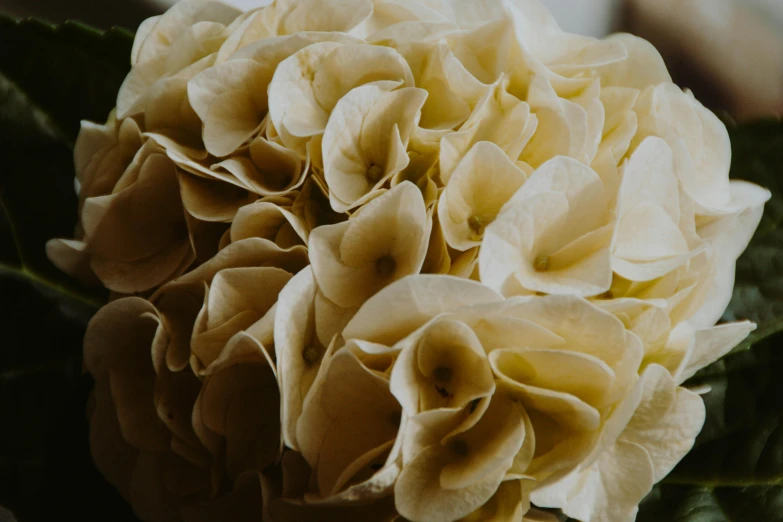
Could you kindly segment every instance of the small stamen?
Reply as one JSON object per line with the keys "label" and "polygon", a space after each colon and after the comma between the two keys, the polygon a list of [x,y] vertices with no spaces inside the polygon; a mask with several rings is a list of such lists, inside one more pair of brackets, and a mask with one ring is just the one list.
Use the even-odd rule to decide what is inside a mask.
{"label": "small stamen", "polygon": [[446,388],[442,387],[436,385],[435,388],[437,392],[442,398],[447,399],[453,397],[450,393]]}
{"label": "small stamen", "polygon": [[383,176],[383,170],[381,166],[371,163],[366,171],[366,175],[367,179],[376,184]]}
{"label": "small stamen", "polygon": [[433,374],[435,379],[440,382],[450,382],[452,378],[452,372],[451,368],[444,366],[440,366],[435,369]]}
{"label": "small stamen", "polygon": [[394,258],[390,256],[384,256],[376,261],[376,269],[378,274],[382,276],[389,276],[395,272],[396,268],[396,262]]}
{"label": "small stamen", "polygon": [[534,267],[535,271],[540,272],[544,272],[550,270],[551,264],[549,256],[542,255],[537,257],[534,262]]}
{"label": "small stamen", "polygon": [[471,229],[477,234],[482,234],[487,224],[483,216],[475,215],[468,219],[468,224]]}
{"label": "small stamen", "polygon": [[311,365],[317,362],[320,358],[320,351],[316,347],[312,345],[307,345],[309,346],[305,347],[302,353],[303,358],[307,365]]}

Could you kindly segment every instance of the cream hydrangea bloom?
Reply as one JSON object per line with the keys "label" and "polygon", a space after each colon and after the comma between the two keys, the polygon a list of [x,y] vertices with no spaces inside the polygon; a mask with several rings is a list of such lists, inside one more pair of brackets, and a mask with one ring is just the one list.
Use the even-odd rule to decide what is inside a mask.
{"label": "cream hydrangea bloom", "polygon": [[121,293],[146,295],[116,300],[99,312],[88,333],[85,360],[96,381],[91,424],[95,462],[146,520],[220,521],[242,513],[271,522],[301,520],[550,521],[534,507],[556,507],[579,520],[631,520],[643,495],[687,453],[704,419],[701,399],[681,386],[695,372],[729,352],[756,327],[748,322],[717,325],[731,297],[735,263],[758,225],[769,191],[728,177],[731,147],[724,125],[697,101],[674,85],[659,54],[650,44],[629,34],[598,40],[565,33],[538,0],[274,0],[242,13],[215,0],[181,0],[171,11],[142,23],[134,42],[131,71],[118,95],[116,112],[105,126],[84,123],[76,148],[81,220],[75,240],[52,240],[47,251],[60,268]]}
{"label": "cream hydrangea bloom", "polygon": [[338,306],[351,309],[361,304],[369,297],[388,284],[407,275],[418,273],[422,266],[427,248],[431,225],[420,191],[411,182],[403,182],[367,204],[349,220],[340,224],[318,227],[310,235],[309,254],[313,269],[313,273],[324,296]]}
{"label": "cream hydrangea bloom", "polygon": [[119,121],[112,115],[103,127],[84,121],[75,149],[75,161],[79,186],[80,216],[75,239],[54,239],[47,244],[47,254],[59,268],[87,282],[97,279],[108,289],[122,293],[147,291],[181,274],[196,258],[198,246],[206,247],[206,254],[211,255],[217,245],[206,245],[197,238],[204,230],[204,226],[184,211],[178,184],[178,171],[158,143],[143,136],[133,119]]}
{"label": "cream hydrangea bloom", "polygon": [[485,230],[479,261],[482,281],[494,289],[507,295],[535,292],[589,296],[601,294],[610,288],[612,278],[611,245],[616,219],[605,187],[597,173],[578,161],[562,156],[541,165],[504,206],[495,221]]}
{"label": "cream hydrangea bloom", "polygon": [[[583,484],[573,476],[586,473],[606,489],[591,487],[573,495],[576,515],[601,520],[600,509],[633,510],[640,499],[689,449],[703,421],[703,406],[699,397],[679,387],[668,371],[654,363],[639,377],[644,351],[642,340],[615,317],[580,298],[564,296],[515,298],[508,300],[481,284],[447,276],[410,276],[380,291],[361,307],[306,377],[302,372],[281,372],[282,390],[297,389],[301,401],[292,435],[312,470],[311,486],[302,497],[311,504],[365,501],[388,495],[393,487],[397,511],[411,521],[472,520],[482,512],[526,513],[531,496],[545,506],[567,507],[547,498],[549,490],[568,499],[570,484]],[[627,457],[651,464],[649,475],[626,476],[616,471],[628,463]],[[308,352],[299,349],[284,358],[294,364]],[[635,448],[629,457],[617,446]],[[618,487],[632,479],[636,489]],[[631,493],[618,499],[615,489]],[[302,273],[302,281],[313,280]]]}
{"label": "cream hydrangea bloom", "polygon": [[[85,340],[85,364],[96,381],[92,418],[91,449],[97,464],[144,520],[223,520],[225,508],[251,516],[261,503],[259,473],[277,460],[283,448],[279,425],[280,399],[275,358],[273,325],[278,293],[307,260],[303,246],[284,250],[261,238],[246,238],[229,245],[207,263],[163,286],[147,300],[132,297],[115,300],[100,311],[91,322]],[[252,499],[243,494],[225,497],[224,481],[240,490],[255,489]],[[246,506],[230,507],[240,501],[250,503]]]}

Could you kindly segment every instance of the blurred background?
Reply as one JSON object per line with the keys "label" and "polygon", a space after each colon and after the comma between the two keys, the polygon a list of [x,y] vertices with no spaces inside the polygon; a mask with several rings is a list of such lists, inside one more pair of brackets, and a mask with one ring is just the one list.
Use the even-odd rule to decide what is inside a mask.
{"label": "blurred background", "polygon": [[[714,110],[738,121],[783,113],[783,0],[542,0],[553,12],[564,28],[572,32],[599,37],[617,31],[627,31],[648,39],[662,52],[677,83],[694,91],[698,98]],[[177,1],[175,0],[0,0],[0,11],[18,17],[37,16],[55,22],[74,18],[104,29],[118,24],[132,30],[144,19],[161,12]],[[227,2],[245,8],[265,0],[227,0]]]}

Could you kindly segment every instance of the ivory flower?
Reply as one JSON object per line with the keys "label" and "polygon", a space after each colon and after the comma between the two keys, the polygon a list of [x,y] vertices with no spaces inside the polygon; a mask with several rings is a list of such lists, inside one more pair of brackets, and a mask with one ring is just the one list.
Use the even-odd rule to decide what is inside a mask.
{"label": "ivory flower", "polygon": [[357,87],[344,96],[337,104],[325,129],[322,142],[324,174],[333,208],[337,211],[345,211],[364,203],[378,194],[381,187],[387,180],[406,167],[409,161],[406,149],[420,110],[427,96],[427,91],[415,88],[405,88],[389,91],[386,82]]}
{"label": "ivory flower", "polygon": [[164,86],[167,80],[180,78],[188,79],[195,73],[214,63],[214,53],[228,36],[227,27],[241,13],[234,8],[215,0],[189,0],[178,4],[161,16],[153,17],[142,23],[136,35],[131,56],[132,70],[121,87],[117,102],[118,117],[123,119],[127,116],[143,111],[147,108],[149,94],[154,88]]}
{"label": "ivory flower", "polygon": [[[597,520],[635,521],[639,503],[656,482],[664,478],[690,449],[704,421],[704,404],[699,396],[683,388],[678,388],[671,376],[664,368],[655,365],[648,368],[642,376],[636,391],[620,406],[610,419],[602,441],[602,450],[593,463],[552,484],[532,493],[532,499],[539,506],[562,508],[567,515],[586,521]],[[633,469],[633,474],[620,478],[617,470]]]}
{"label": "ivory flower", "polygon": [[[203,391],[198,379],[188,370],[177,371],[166,364],[166,344],[168,336],[163,320],[153,305],[139,298],[124,298],[104,307],[91,322],[85,340],[85,364],[96,380],[92,403],[90,442],[92,455],[98,467],[132,505],[140,519],[153,521],[184,520],[190,521],[221,520],[223,511],[228,507],[238,513],[252,513],[261,497],[258,473],[243,473],[248,460],[240,467],[232,464],[231,477],[246,494],[215,499],[213,494],[213,456],[200,440],[190,422]],[[221,390],[219,395],[208,392],[220,401],[209,406],[222,408],[231,404],[236,388],[229,386]],[[231,431],[246,432],[246,420],[231,418]],[[260,450],[276,452],[277,441]],[[269,365],[261,365],[257,378],[270,370]],[[253,400],[253,391],[242,400]],[[258,440],[265,440],[268,435],[263,433]],[[201,510],[212,511],[211,517]],[[229,444],[233,444],[229,430]],[[214,473],[221,473],[216,465]]]}
{"label": "ivory flower", "polygon": [[702,251],[706,246],[696,233],[694,213],[685,194],[682,203],[671,148],[662,140],[650,137],[646,139],[633,154],[625,167],[619,194],[618,223],[613,246],[612,268],[618,275],[632,281],[649,281],[662,276],[687,262],[690,258]]}
{"label": "ivory flower", "polygon": [[399,512],[410,520],[455,520],[467,515],[491,499],[504,480],[525,480],[524,492],[569,473],[595,450],[613,405],[619,405],[634,387],[643,354],[642,342],[615,317],[576,297],[525,297],[508,300],[480,284],[444,276],[413,276],[391,285],[368,300],[341,333],[349,344],[375,356],[400,350],[391,373],[390,390],[401,404],[404,420],[400,433],[402,470],[395,484],[395,499]]}
{"label": "ivory flower", "polygon": [[729,177],[731,147],[725,126],[698,101],[672,84],[662,58],[649,43],[628,34],[595,39],[565,33],[538,0],[276,0],[243,12],[212,0],[181,0],[170,12],[142,23],[133,44],[131,71],[118,94],[117,108],[105,126],[84,123],[75,150],[81,218],[74,240],[52,240],[46,249],[58,267],[121,294],[143,294],[114,300],[94,317],[85,340],[85,364],[96,381],[91,413],[91,447],[97,466],[146,520],[199,522],[240,519],[393,522],[552,521],[535,507],[554,507],[583,522],[633,520],[641,500],[689,450],[705,418],[701,398],[681,386],[700,369],[733,350],[756,326],[746,321],[718,325],[733,293],[735,264],[759,224],[770,191]]}
{"label": "ivory flower", "polygon": [[293,145],[292,139],[309,137],[323,133],[330,115],[339,101],[352,89],[370,80],[377,81],[398,82],[407,86],[413,86],[413,77],[407,62],[394,49],[363,44],[341,44],[334,42],[320,42],[302,49],[285,60],[279,65],[269,86],[269,101],[271,122],[281,134],[283,143],[289,142]]}
{"label": "ivory flower", "polygon": [[177,169],[157,143],[144,138],[133,120],[118,121],[112,116],[104,127],[84,122],[75,150],[76,165],[80,184],[80,219],[75,240],[51,240],[47,245],[48,256],[62,269],[87,281],[97,278],[109,289],[123,293],[131,293],[149,290],[182,273],[195,259],[200,225],[184,211],[179,191]]}
{"label": "ivory flower", "polygon": [[317,228],[310,234],[309,251],[314,275],[324,296],[340,307],[349,308],[357,306],[386,285],[407,275],[418,273],[422,266],[428,243],[431,225],[421,194],[415,186],[408,182],[403,182],[364,206],[359,212],[346,222]]}
{"label": "ivory flower", "polygon": [[491,142],[483,141],[473,146],[457,167],[439,200],[438,209],[440,221],[447,244],[459,250],[465,250],[480,245],[484,230],[496,217],[506,202],[513,196],[526,180],[526,173],[511,162],[501,149]]}
{"label": "ivory flower", "polygon": [[541,166],[505,205],[495,220],[486,228],[479,259],[479,265],[482,281],[498,291],[508,294],[536,292],[590,296],[599,294],[609,289],[612,280],[611,243],[614,226],[613,212],[609,205],[609,197],[601,180],[594,171],[573,159],[558,157]]}
{"label": "ivory flower", "polygon": [[[286,251],[263,239],[248,238],[229,245],[208,263],[160,288],[148,301],[134,297],[117,300],[103,308],[90,324],[85,341],[85,364],[97,382],[90,444],[97,463],[145,520],[172,520],[181,509],[198,521],[199,511],[188,506],[192,503],[215,499],[214,485],[226,479],[238,486],[276,460],[283,448],[279,428],[280,402],[275,357],[273,324],[277,294],[303,264],[304,253],[301,247]],[[179,478],[173,484],[160,482],[173,473]],[[124,458],[118,460],[112,452],[121,451]],[[149,496],[150,487],[160,492]]]}

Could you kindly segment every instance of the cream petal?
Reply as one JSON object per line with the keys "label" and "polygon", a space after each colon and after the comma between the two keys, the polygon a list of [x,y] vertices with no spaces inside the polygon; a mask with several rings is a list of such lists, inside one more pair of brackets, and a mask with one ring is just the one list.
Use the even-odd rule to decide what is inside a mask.
{"label": "cream petal", "polygon": [[160,56],[149,61],[135,65],[123,82],[118,93],[116,114],[118,118],[124,118],[141,112],[145,109],[143,97],[145,92],[149,89],[162,77],[165,72],[165,58]]}
{"label": "cream petal", "polygon": [[466,431],[443,441],[447,447],[459,445],[466,454],[456,461],[444,466],[440,475],[440,486],[448,490],[456,490],[469,487],[500,469],[507,470],[512,460],[522,446],[525,435],[525,424],[521,406],[502,394],[496,394],[491,398],[489,407],[476,425]]}
{"label": "cream petal", "polygon": [[516,298],[507,310],[506,314],[533,322],[552,331],[566,340],[568,349],[592,355],[606,362],[610,367],[616,368],[630,353],[638,366],[630,371],[635,373],[643,355],[641,346],[635,336],[627,332],[622,322],[611,314],[602,310],[586,300],[570,296],[546,296],[531,298]]}
{"label": "cream petal", "polygon": [[472,30],[450,33],[448,37],[450,47],[458,60],[475,79],[484,84],[492,84],[508,69],[511,50],[511,43],[514,37],[514,25],[508,17],[504,17],[498,20],[491,21]]}
{"label": "cream petal", "polygon": [[47,257],[57,268],[88,285],[94,286],[100,282],[90,268],[89,248],[88,244],[82,241],[61,239],[51,239],[46,242],[45,248]]}
{"label": "cream petal", "polygon": [[155,25],[144,29],[150,29],[140,34],[143,40],[138,46],[134,43],[136,62],[143,63],[157,56],[165,55],[171,46],[183,32],[198,22],[209,21],[227,25],[240,15],[241,11],[224,3],[211,0],[186,0],[179,3],[158,18]]}
{"label": "cream petal", "polygon": [[324,296],[320,289],[316,293],[314,305],[315,307],[315,327],[318,340],[323,346],[328,346],[333,343],[345,326],[350,321],[357,308],[344,308],[337,305]]}
{"label": "cream petal", "polygon": [[[523,522],[534,522],[529,516],[530,502],[527,497],[527,492],[524,485],[526,481],[514,479],[503,481],[491,499],[468,516],[461,518],[459,522],[502,522],[506,520],[519,520]],[[546,522],[554,522],[558,519],[555,516],[553,520]]]}
{"label": "cream petal", "polygon": [[[335,495],[324,499],[312,494],[305,494],[306,501],[313,504],[324,505],[347,505],[380,497],[385,497],[392,488],[400,470],[396,461],[384,466],[384,460],[389,453],[389,449],[393,446],[394,441],[390,441],[384,445],[377,447],[363,455],[344,470],[337,483],[344,486],[350,479],[352,483]],[[366,476],[371,477],[362,481]]]}
{"label": "cream petal", "polygon": [[101,309],[90,322],[85,337],[84,351],[85,365],[97,380],[107,380],[123,438],[136,448],[155,451],[165,448],[168,439],[165,426],[157,414],[153,398],[156,376],[150,347],[154,338],[161,326],[154,307],[149,303],[139,298],[125,298],[113,302]]}
{"label": "cream petal", "polygon": [[648,137],[639,146],[632,155],[624,171],[622,184],[619,199],[619,213],[621,217],[638,206],[645,203],[656,205],[662,208],[674,223],[680,223],[680,203],[678,183],[674,169],[674,161],[671,149],[663,139]]}
{"label": "cream petal", "polygon": [[320,365],[308,354],[322,355],[315,345],[314,308],[313,304],[317,287],[310,266],[293,277],[280,294],[278,298],[278,313],[276,314],[274,332],[281,393],[281,420],[283,440],[288,447],[298,450],[299,446],[296,439],[296,424],[301,413],[303,403]]}
{"label": "cream petal", "polygon": [[638,444],[650,455],[654,469],[654,478],[656,482],[661,481],[691,449],[696,437],[701,430],[705,420],[705,406],[700,396],[686,389],[678,387],[668,371],[658,365],[652,365],[646,369],[642,376],[643,392],[641,401],[627,427],[620,436],[619,442],[628,442]]}
{"label": "cream petal", "polygon": [[211,259],[200,266],[177,279],[176,283],[181,285],[210,283],[215,275],[220,271],[227,268],[255,266],[260,267],[270,266],[284,269],[291,273],[296,273],[307,265],[307,260],[306,250],[302,247],[295,247],[288,249],[282,249],[270,241],[259,238],[248,238],[229,245],[218,253]]}
{"label": "cream petal", "polygon": [[207,325],[208,329],[216,327],[243,311],[254,311],[260,318],[268,311],[277,300],[279,292],[291,278],[291,274],[284,270],[273,267],[244,267],[223,269],[215,275],[209,288],[207,306],[209,311]]}
{"label": "cream petal", "polygon": [[[606,217],[606,195],[599,177],[592,169],[570,158],[561,157],[553,159],[537,169],[525,184],[515,195],[513,200],[523,200],[535,195],[548,192],[562,193],[567,197],[569,204],[569,216],[568,227],[573,230],[569,233],[570,238],[576,238],[605,223]],[[561,245],[571,241],[563,238]]]}
{"label": "cream petal", "polygon": [[502,301],[502,296],[483,285],[474,281],[445,275],[419,275],[405,278],[390,285],[368,300],[359,310],[343,331],[343,338],[348,339],[360,339],[391,346],[439,314],[455,310],[463,306]]}
{"label": "cream petal", "polygon": [[406,275],[418,273],[423,263],[431,224],[428,219],[421,192],[411,182],[403,182],[368,204],[348,222],[316,228],[310,235],[309,248],[313,271],[321,289],[326,297],[341,307],[348,308],[358,306],[382,288]]}
{"label": "cream petal", "polygon": [[194,175],[184,172],[179,172],[179,181],[183,207],[195,218],[209,222],[230,222],[242,206],[253,202],[255,196],[243,188],[217,180]]}
{"label": "cream petal", "polygon": [[665,276],[680,267],[686,264],[688,260],[701,254],[708,251],[708,246],[705,243],[698,248],[687,253],[675,257],[649,262],[633,262],[617,257],[613,258],[612,263],[613,268],[616,274],[629,280],[643,282],[655,280]]}
{"label": "cream petal", "polygon": [[440,198],[438,206],[438,212],[445,239],[451,247],[463,251],[480,244],[484,228],[492,222],[505,204],[526,180],[526,174],[513,164],[499,147],[491,142],[480,142],[473,146],[454,172]]}
{"label": "cream petal", "polygon": [[505,391],[522,402],[527,409],[539,411],[553,419],[560,425],[567,429],[581,432],[598,430],[601,420],[600,412],[580,399],[570,394],[523,384],[516,381],[506,374],[507,370],[503,358],[496,357],[497,362],[493,369]]}
{"label": "cream petal", "polygon": [[486,229],[479,260],[481,280],[496,290],[507,291],[509,279],[514,276],[523,287],[534,291],[557,294],[595,295],[605,292],[611,284],[610,244],[611,240],[610,215],[605,191],[598,175],[588,167],[570,158],[558,157],[548,162],[535,172],[503,208],[497,219]]}
{"label": "cream petal", "polygon": [[[486,351],[490,352],[496,349],[524,346],[537,348],[562,346],[566,342],[564,338],[536,323],[519,318],[488,314],[482,309],[486,307],[474,307],[477,312],[469,323],[480,340]],[[465,320],[460,314],[456,316]]]}
{"label": "cream petal", "polygon": [[[576,472],[557,482],[532,492],[531,499],[537,506],[560,508],[569,516],[586,522],[608,520],[623,522],[632,522],[636,517],[639,502],[650,490],[655,482],[652,460],[646,450],[640,446],[631,442],[621,441],[603,451],[599,460],[584,471]],[[627,470],[634,470],[632,476],[628,475]]]}
{"label": "cream petal", "polygon": [[303,162],[297,153],[258,136],[249,145],[250,158],[240,157],[230,158],[212,167],[213,172],[223,168],[250,190],[263,196],[286,194],[300,186],[305,181],[305,174],[309,168],[309,162]]}
{"label": "cream petal", "polygon": [[160,19],[161,19],[161,15],[153,16],[146,19],[140,24],[135,34],[131,54],[131,65],[136,65],[140,49],[142,45],[149,35],[150,35]]}
{"label": "cream petal", "polygon": [[514,381],[570,394],[590,404],[600,408],[605,404],[606,396],[615,378],[615,373],[605,362],[588,354],[554,349],[512,348],[495,350],[490,355],[491,359],[498,368],[503,368],[504,374]]}
{"label": "cream petal", "polygon": [[224,32],[226,28],[222,23],[206,21],[201,21],[187,28],[172,44],[168,51],[166,58],[166,73],[171,74],[176,74],[217,51],[225,39]]}
{"label": "cream petal", "polygon": [[627,59],[600,67],[599,72],[603,86],[619,86],[642,90],[646,87],[671,82],[671,78],[664,62],[656,48],[646,40],[627,33],[621,33],[609,36],[609,40],[621,42],[628,52]]}
{"label": "cream petal", "polygon": [[352,90],[338,102],[325,129],[322,143],[325,177],[329,187],[332,206],[338,212],[350,209],[378,188],[386,180],[404,168],[409,161],[405,149],[418,114],[427,95],[425,90],[413,88],[404,88],[389,92],[379,85],[369,84]]}
{"label": "cream petal", "polygon": [[475,400],[491,395],[495,387],[490,366],[483,348],[475,334],[464,322],[443,319],[434,321],[419,334],[414,341],[403,349],[392,371],[391,380],[391,390],[409,416],[431,409],[462,408]]}
{"label": "cream petal", "polygon": [[326,0],[279,0],[277,4],[278,12],[278,34],[293,34],[304,31],[343,32],[347,32],[360,23],[372,13],[373,5],[370,0],[342,0],[337,3]]}
{"label": "cream petal", "polygon": [[[184,213],[181,205],[174,166],[165,156],[155,153],[144,160],[136,180],[115,194],[92,199],[91,201],[103,200],[96,206],[103,207],[103,214],[91,224],[90,220],[85,220],[85,229],[90,236],[91,268],[107,287],[125,293],[148,290],[181,273],[193,259]],[[95,207],[85,204],[85,213],[92,212]]]}
{"label": "cream petal", "polygon": [[[80,130],[74,146],[74,163],[77,176],[81,176],[95,157],[101,150],[118,145],[118,142],[121,136],[115,135],[115,126],[109,122],[105,125],[100,125],[85,120],[80,123]],[[137,150],[141,146],[140,139],[136,147],[132,147]],[[85,184],[84,179],[81,184]]]}
{"label": "cream petal", "polygon": [[694,331],[692,343],[688,346],[687,354],[683,359],[682,363],[674,375],[679,385],[691,377],[699,370],[720,359],[741,343],[757,327],[754,323],[747,321],[740,322],[724,324],[707,329]]}
{"label": "cream petal", "polygon": [[260,89],[265,91],[268,84],[271,79],[273,70],[251,59],[241,58],[211,67],[193,77],[188,83],[188,97],[194,110],[202,121],[207,120],[212,103],[223,94],[230,93],[247,93],[252,95],[250,99],[258,105],[258,110],[266,110],[265,95],[255,92]]}
{"label": "cream petal", "polygon": [[302,138],[320,134],[326,126],[329,116],[328,107],[322,106],[316,96],[314,85],[316,74],[325,68],[325,57],[342,45],[334,42],[319,42],[302,49],[280,63],[269,85],[269,99],[270,115],[275,128],[279,130],[284,129],[296,137]]}
{"label": "cream petal", "polygon": [[[309,234],[306,226],[299,217],[288,210],[271,202],[260,201],[240,208],[235,217],[230,230],[230,241],[234,242],[251,237],[259,237],[277,243],[282,249],[299,244],[306,244]],[[290,229],[294,232],[294,237],[284,232]],[[290,238],[290,240],[280,242],[284,238]]]}
{"label": "cream petal", "polygon": [[[615,237],[614,255],[622,259],[633,262],[637,261],[647,262],[685,255],[689,253],[688,245],[677,225],[661,206],[650,203],[641,203],[628,210],[620,219]],[[638,280],[633,276],[620,272],[621,276],[631,280]],[[654,277],[659,277],[665,274],[660,274]]]}
{"label": "cream petal", "polygon": [[152,289],[186,271],[193,261],[194,257],[191,245],[188,240],[181,240],[166,247],[155,255],[140,260],[128,261],[117,260],[95,256],[91,260],[91,267],[93,271],[101,280],[106,287],[124,294],[140,292]]}
{"label": "cream petal", "polygon": [[147,93],[147,103],[143,118],[146,136],[153,136],[164,144],[175,143],[189,152],[194,150],[194,156],[201,147],[198,138],[201,128],[201,123],[187,100],[187,79],[175,77],[159,80]]}
{"label": "cream petal", "polygon": [[200,397],[201,419],[209,429],[225,438],[224,455],[227,472],[233,479],[246,470],[263,469],[276,460],[282,447],[279,429],[279,393],[273,363],[263,347],[247,335],[239,334],[226,345],[225,349],[207,370]]}
{"label": "cream petal", "polygon": [[466,488],[453,490],[443,488],[440,484],[441,469],[454,459],[452,451],[434,444],[421,452],[409,463],[405,465],[395,485],[395,505],[400,514],[409,520],[426,520],[432,522],[449,522],[465,516],[481,506],[491,498],[501,484],[505,472],[502,467]]}
{"label": "cream petal", "polygon": [[227,92],[216,97],[209,106],[209,110],[205,119],[203,137],[206,150],[211,154],[218,157],[223,157],[229,155],[249,140],[259,129],[263,116],[263,110],[256,105],[251,98],[243,93]]}
{"label": "cream petal", "polygon": [[322,133],[326,125],[329,114],[340,99],[353,88],[368,82],[383,80],[400,81],[409,86],[413,85],[412,73],[406,63],[398,53],[392,49],[367,45],[351,44],[344,45],[332,42],[322,42],[306,47],[282,62],[276,71],[269,92],[271,117],[276,129],[285,129],[295,137],[307,137]]}
{"label": "cream petal", "polygon": [[[440,19],[439,15],[435,15],[436,20],[430,21],[414,20],[402,21],[386,25],[381,28],[370,28],[365,39],[368,43],[398,48],[406,44],[417,42],[433,41],[458,29],[453,22]],[[378,13],[379,9],[375,8],[374,14]],[[392,1],[386,4],[393,5]]]}
{"label": "cream petal", "polygon": [[306,402],[297,424],[297,438],[303,455],[316,470],[319,492],[325,496],[335,494],[340,485],[337,481],[344,468],[368,451],[393,439],[399,428],[399,405],[390,392],[387,380],[364,367],[350,350],[340,350],[333,357],[321,383],[312,389],[313,399]]}

